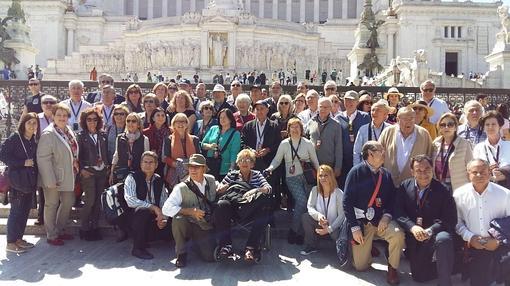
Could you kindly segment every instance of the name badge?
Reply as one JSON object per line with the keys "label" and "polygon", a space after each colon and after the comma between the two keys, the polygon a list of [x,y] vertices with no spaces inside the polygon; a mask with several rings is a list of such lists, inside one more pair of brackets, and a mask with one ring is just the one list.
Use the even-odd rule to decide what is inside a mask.
{"label": "name badge", "polygon": [[423,218],[421,217],[417,217],[416,222],[416,224],[422,227],[423,225]]}
{"label": "name badge", "polygon": [[38,98],[34,98],[32,102],[32,104],[36,105],[39,104],[39,99]]}
{"label": "name badge", "polygon": [[317,148],[321,146],[321,140],[317,140],[316,142],[316,146]]}
{"label": "name badge", "polygon": [[367,209],[366,214],[366,216],[365,214],[367,220],[369,221],[373,220],[373,219],[375,216],[375,209],[372,207],[371,207]]}
{"label": "name badge", "polygon": [[294,174],[295,172],[295,165],[291,165],[293,166],[290,166],[289,170],[289,174]]}

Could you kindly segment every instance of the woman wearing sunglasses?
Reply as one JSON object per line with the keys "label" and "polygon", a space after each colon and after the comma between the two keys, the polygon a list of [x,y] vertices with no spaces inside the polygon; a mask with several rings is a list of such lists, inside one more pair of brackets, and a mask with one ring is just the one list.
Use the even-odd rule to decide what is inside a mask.
{"label": "woman wearing sunglasses", "polygon": [[457,136],[457,128],[459,124],[455,115],[451,113],[445,113],[440,118],[437,124],[439,135],[433,142],[434,150],[433,161],[434,159],[434,172],[435,178],[444,184],[450,191],[454,190],[467,183],[469,183],[467,172],[467,165],[473,156],[471,144],[470,142],[461,136]]}
{"label": "woman wearing sunglasses", "polygon": [[193,129],[193,135],[197,136],[199,139],[201,141],[209,129],[213,126],[218,125],[218,120],[213,116],[214,112],[214,102],[207,100],[200,103],[198,109],[201,115],[202,119],[198,120],[197,121]]}

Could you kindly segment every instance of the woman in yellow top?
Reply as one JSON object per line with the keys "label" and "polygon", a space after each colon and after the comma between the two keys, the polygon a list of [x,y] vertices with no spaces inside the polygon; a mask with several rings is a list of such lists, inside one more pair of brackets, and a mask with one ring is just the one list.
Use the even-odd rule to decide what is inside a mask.
{"label": "woman in yellow top", "polygon": [[416,113],[416,121],[417,125],[422,127],[426,129],[428,132],[432,140],[434,140],[437,136],[437,131],[436,126],[429,121],[429,119],[433,114],[434,113],[433,109],[429,107],[427,103],[425,101],[419,100],[411,105],[413,109]]}

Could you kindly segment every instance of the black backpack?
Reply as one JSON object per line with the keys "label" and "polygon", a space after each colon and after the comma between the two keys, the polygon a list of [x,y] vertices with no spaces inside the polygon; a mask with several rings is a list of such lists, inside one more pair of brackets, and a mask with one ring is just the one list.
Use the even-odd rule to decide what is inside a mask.
{"label": "black backpack", "polygon": [[120,217],[124,215],[128,209],[128,205],[124,198],[124,183],[118,183],[105,189],[101,195],[101,204],[102,208],[105,218],[110,224],[114,225],[118,222]]}

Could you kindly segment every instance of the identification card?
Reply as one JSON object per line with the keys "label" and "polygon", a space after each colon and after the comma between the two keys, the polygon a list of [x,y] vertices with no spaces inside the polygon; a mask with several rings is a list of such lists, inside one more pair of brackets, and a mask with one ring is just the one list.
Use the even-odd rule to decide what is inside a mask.
{"label": "identification card", "polygon": [[213,153],[214,158],[219,158],[219,151],[214,151],[214,155]]}
{"label": "identification card", "polygon": [[422,226],[423,226],[423,218],[421,217],[417,217],[416,222],[417,225]]}
{"label": "identification card", "polygon": [[350,141],[352,144],[355,140],[354,134],[349,134]]}
{"label": "identification card", "polygon": [[371,207],[367,209],[366,214],[367,215],[365,215],[368,221],[374,220],[373,219],[375,216],[375,209],[372,207]]}
{"label": "identification card", "polygon": [[290,166],[289,170],[289,174],[294,174],[295,172],[295,165],[291,165],[293,166]]}
{"label": "identification card", "polygon": [[320,147],[321,145],[321,140],[317,140],[316,143],[316,147]]}
{"label": "identification card", "polygon": [[79,128],[79,124],[77,123],[73,123],[73,131],[77,131]]}

